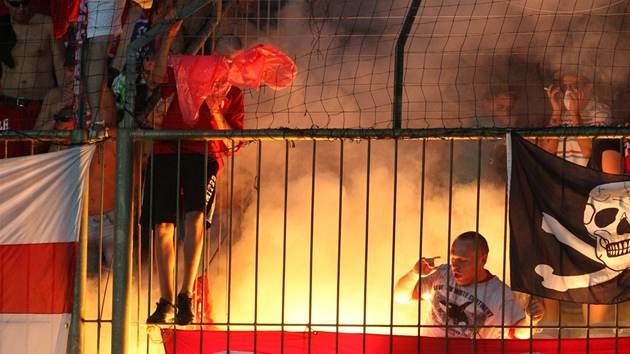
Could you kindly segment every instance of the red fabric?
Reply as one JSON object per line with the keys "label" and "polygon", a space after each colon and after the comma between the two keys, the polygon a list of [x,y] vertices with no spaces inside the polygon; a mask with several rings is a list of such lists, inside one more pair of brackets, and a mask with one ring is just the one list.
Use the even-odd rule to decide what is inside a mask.
{"label": "red fabric", "polygon": [[195,282],[193,292],[193,303],[195,310],[196,320],[198,321],[207,323],[211,322],[211,310],[209,278],[205,275],[203,276],[198,276]]}
{"label": "red fabric", "polygon": [[0,245],[0,304],[0,313],[58,314],[72,312],[72,306],[74,278],[77,250],[77,243],[73,242],[65,243],[23,244],[9,245]]}
{"label": "red fabric", "polygon": [[61,38],[67,30],[69,23],[73,21],[77,21],[78,17],[79,5],[80,1],[76,0],[51,0],[51,9],[52,7],[51,16],[53,21],[54,27],[54,32],[55,38]]}
{"label": "red fabric", "polygon": [[473,341],[466,339],[451,339],[409,336],[391,336],[387,335],[320,332],[313,333],[305,332],[258,331],[258,332],[193,331],[163,329],[162,334],[166,354],[205,353],[225,352],[228,348],[232,351],[263,353],[305,354],[309,353],[368,354],[384,354],[451,353],[455,354],[478,353],[554,353],[586,353],[588,349],[599,354],[617,354],[619,349],[630,346],[630,337],[613,338],[565,339],[507,340],[491,339],[484,339]]}
{"label": "red fabric", "polygon": [[297,67],[293,61],[285,54],[274,46],[268,45],[258,45],[238,54],[234,57],[229,76],[229,82],[234,85],[243,88],[253,88],[257,89],[263,83],[274,90],[278,90],[286,87],[292,83],[297,73]]}
{"label": "red fabric", "polygon": [[[55,38],[61,38],[66,33],[69,23],[77,20],[79,1],[77,0],[53,0],[49,1],[43,0],[32,0],[31,5],[30,5],[33,12],[50,15],[53,21]],[[0,2],[0,15],[7,13],[7,9],[3,2]]]}
{"label": "red fabric", "polygon": [[274,90],[282,89],[292,83],[297,73],[297,68],[295,64],[288,56],[278,49],[270,45],[258,45],[236,55],[231,66],[227,62],[226,58],[218,55],[202,56],[194,56],[174,55],[169,57],[168,66],[173,69],[183,120],[186,124],[193,126],[197,121],[199,108],[204,100],[209,107],[217,107],[224,99],[232,86],[258,89],[262,82]]}
{"label": "red fabric", "polygon": [[[175,93],[175,87],[171,84],[162,87],[160,95],[164,98],[174,93],[173,100],[162,122],[162,130],[217,130],[218,127],[206,103],[202,103],[198,110],[199,118],[193,126],[185,122],[178,97],[179,89]],[[223,101],[220,105],[220,109],[226,120],[234,130],[242,130],[244,126],[243,96],[241,90],[236,87],[231,87]],[[222,141],[216,140],[208,142],[209,154],[219,162],[219,172],[223,167],[223,161],[221,157],[222,153],[227,155],[228,149]],[[156,140],[154,146],[154,154],[162,154],[177,153],[178,146],[175,140],[170,141]],[[186,141],[181,141],[181,147],[182,153],[205,153],[205,141],[196,141],[188,140]],[[169,69],[169,82],[174,83],[173,72]]]}
{"label": "red fabric", "polygon": [[215,55],[205,56],[201,56],[197,55],[193,56],[173,55],[169,59],[168,65],[172,68],[175,76],[179,105],[182,115],[183,122],[190,126],[194,126],[199,118],[199,109],[202,103],[206,100],[208,107],[217,107],[221,101],[225,98],[231,86],[227,82],[229,67],[226,61],[225,57]]}
{"label": "red fabric", "polygon": [[[41,107],[41,103],[37,101],[32,101],[26,109],[9,103],[0,103],[0,131],[5,130],[33,130],[35,123],[35,118]],[[0,158],[26,156],[31,154],[31,142],[25,141],[2,141],[0,144]],[[6,146],[6,155],[5,153]]]}

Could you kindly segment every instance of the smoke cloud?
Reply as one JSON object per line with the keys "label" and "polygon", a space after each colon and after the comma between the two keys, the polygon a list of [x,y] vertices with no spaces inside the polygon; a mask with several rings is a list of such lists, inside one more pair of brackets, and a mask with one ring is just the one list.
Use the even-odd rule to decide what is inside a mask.
{"label": "smoke cloud", "polygon": [[[251,323],[259,324],[258,329],[278,329],[304,330],[307,325],[321,329],[389,333],[389,324],[418,324],[418,309],[392,303],[391,294],[393,283],[422,256],[438,256],[447,263],[450,241],[461,232],[477,229],[491,241],[490,271],[509,282],[509,268],[504,267],[506,228],[505,184],[486,181],[488,153],[501,143],[466,141],[398,141],[375,141],[371,142],[259,142],[248,145],[231,159],[234,165],[233,186],[239,197],[233,225],[231,244],[211,245],[218,253],[208,268],[212,290],[212,317],[215,322],[243,323],[242,329],[251,329]],[[405,49],[403,108],[403,128],[453,128],[470,126],[488,113],[483,98],[495,90],[513,91],[518,97],[508,126],[541,127],[551,112],[543,88],[551,83],[555,71],[581,75],[595,82],[597,98],[612,107],[617,124],[628,117],[628,48],[627,1],[581,0],[558,1],[540,0],[448,0],[422,1]],[[261,23],[237,19],[224,23],[224,32],[235,32],[250,46],[260,42],[275,45],[296,60],[299,72],[292,86],[278,92],[265,88],[246,92],[246,128],[392,128],[395,47],[410,1],[294,1],[287,1],[274,12],[278,21]],[[222,176],[223,194],[228,192],[229,172]],[[413,330],[395,329],[396,333],[417,333]]]}

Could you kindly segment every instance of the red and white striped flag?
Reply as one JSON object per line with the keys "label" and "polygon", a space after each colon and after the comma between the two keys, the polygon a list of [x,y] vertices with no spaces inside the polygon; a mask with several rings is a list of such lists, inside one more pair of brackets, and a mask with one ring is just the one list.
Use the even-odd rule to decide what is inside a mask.
{"label": "red and white striped flag", "polygon": [[73,288],[82,202],[85,192],[85,182],[94,147],[90,145],[52,153],[0,160],[0,353],[60,353],[65,352],[72,308]]}

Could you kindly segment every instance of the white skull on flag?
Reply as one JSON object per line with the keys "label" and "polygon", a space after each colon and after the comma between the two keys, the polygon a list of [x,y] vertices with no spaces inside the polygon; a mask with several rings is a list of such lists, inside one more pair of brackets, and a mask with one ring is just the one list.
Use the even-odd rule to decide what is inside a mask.
{"label": "white skull on flag", "polygon": [[598,185],[591,190],[584,209],[583,221],[589,236],[595,240],[595,247],[586,242],[567,229],[553,216],[543,212],[541,228],[546,232],[555,236],[557,240],[563,244],[572,248],[591,260],[601,263],[605,267],[591,273],[568,275],[558,274],[558,270],[547,264],[542,263],[535,266],[535,272],[544,278],[542,284],[547,288],[563,292],[572,289],[585,288],[606,282],[616,277],[630,267],[630,221],[628,217],[630,213],[630,181]]}
{"label": "white skull on flag", "polygon": [[627,218],[630,214],[630,182],[617,182],[595,186],[591,191],[584,212],[584,224],[590,236],[596,240],[596,257],[608,267],[613,270],[622,271],[630,267],[630,222]]}

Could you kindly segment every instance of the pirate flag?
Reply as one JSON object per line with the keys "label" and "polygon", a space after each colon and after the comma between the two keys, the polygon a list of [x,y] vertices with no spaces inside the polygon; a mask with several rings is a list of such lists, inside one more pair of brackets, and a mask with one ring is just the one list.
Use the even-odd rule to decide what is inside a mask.
{"label": "pirate flag", "polygon": [[508,133],[508,162],[511,286],[513,290],[559,300],[582,303],[609,304],[622,302],[630,298],[630,207],[630,176],[608,174],[574,164],[548,153],[514,133]]}

